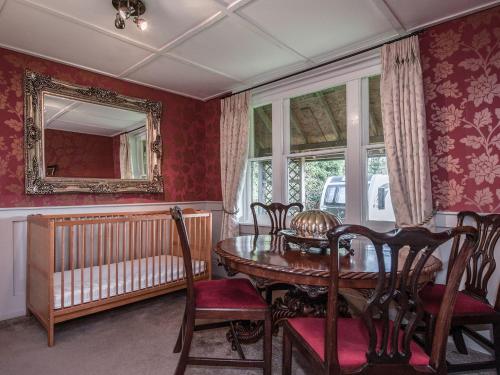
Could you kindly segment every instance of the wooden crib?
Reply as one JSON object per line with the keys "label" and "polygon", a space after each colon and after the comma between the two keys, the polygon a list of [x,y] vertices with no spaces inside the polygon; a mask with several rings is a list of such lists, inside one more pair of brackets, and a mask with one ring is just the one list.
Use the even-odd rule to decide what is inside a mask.
{"label": "wooden crib", "polygon": [[[169,212],[152,212],[148,213],[124,213],[69,215],[32,215],[28,217],[27,307],[48,331],[48,346],[54,345],[54,325],[57,323],[185,288],[182,253],[174,223]],[[210,279],[211,271],[211,246],[212,218],[210,212],[187,209],[184,213],[192,251],[193,270],[197,280]]]}

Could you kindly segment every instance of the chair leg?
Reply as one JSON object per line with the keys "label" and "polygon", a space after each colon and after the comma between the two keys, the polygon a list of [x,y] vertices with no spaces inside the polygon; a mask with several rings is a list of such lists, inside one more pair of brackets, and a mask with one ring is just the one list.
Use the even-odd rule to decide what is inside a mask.
{"label": "chair leg", "polygon": [[427,354],[431,354],[433,340],[435,324],[435,316],[433,315],[427,315],[426,322],[425,343],[425,350]]}
{"label": "chair leg", "polygon": [[187,365],[194,329],[194,318],[187,317],[184,327],[184,337],[181,354],[176,368],[175,375],[183,375],[185,371]]}
{"label": "chair leg", "polygon": [[493,340],[494,346],[495,362],[496,370],[497,374],[500,374],[500,325],[498,322],[497,324],[493,324]]}
{"label": "chair leg", "polygon": [[460,354],[467,355],[468,351],[465,343],[461,327],[457,326],[458,327],[452,327],[451,332],[455,346]]}
{"label": "chair leg", "polygon": [[292,345],[289,334],[287,331],[286,327],[284,327],[283,332],[283,350],[282,356],[283,354],[282,371],[282,375],[290,375],[292,374],[291,369],[292,371]]}
{"label": "chair leg", "polygon": [[272,324],[271,313],[269,310],[266,314],[264,324],[264,337],[263,350],[264,364],[263,375],[271,375],[272,371]]}
{"label": "chair leg", "polygon": [[182,347],[183,340],[183,336],[185,325],[185,314],[184,316],[179,330],[179,334],[174,348],[173,353],[178,353],[181,351]]}

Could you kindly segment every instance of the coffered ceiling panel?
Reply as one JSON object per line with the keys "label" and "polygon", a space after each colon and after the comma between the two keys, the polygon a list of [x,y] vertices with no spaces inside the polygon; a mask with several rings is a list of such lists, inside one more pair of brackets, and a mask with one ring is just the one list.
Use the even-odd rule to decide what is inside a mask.
{"label": "coffered ceiling panel", "polygon": [[223,76],[175,60],[166,56],[161,56],[129,75],[128,78],[140,82],[159,87],[165,87],[176,92],[183,93],[192,97],[203,98],[209,97],[228,90],[238,84],[238,82]]}
{"label": "coffered ceiling panel", "polygon": [[196,35],[173,49],[172,53],[226,73],[239,79],[246,79],[255,75],[300,61],[301,57],[277,45],[232,17],[228,17],[203,32]]}
{"label": "coffered ceiling panel", "polygon": [[[398,17],[406,29],[410,29],[427,23],[431,23],[450,16],[455,15],[480,7],[484,7],[485,5],[498,3],[498,1],[486,0],[456,0],[450,1],[422,0],[418,0],[417,3],[413,0],[384,0]],[[417,5],[419,11],[414,12]]]}
{"label": "coffered ceiling panel", "polygon": [[271,1],[259,0],[249,4],[240,11],[244,16],[248,17],[260,26],[302,54],[310,58],[337,49],[372,39],[379,35],[388,33],[395,34],[390,22],[372,2],[364,0],[313,0],[275,0]]}
{"label": "coffered ceiling panel", "polygon": [[218,12],[220,8],[212,0],[185,0],[181,1],[163,0],[145,1],[147,13],[143,16],[148,22],[148,29],[142,33],[130,20],[124,30],[117,30],[114,25],[114,15],[117,13],[110,0],[36,0],[30,1],[94,25],[116,34],[153,47],[159,48]]}
{"label": "coffered ceiling panel", "polygon": [[38,10],[18,2],[8,1],[0,14],[0,44],[2,44],[78,65],[111,74],[118,74],[131,65],[136,63],[146,57],[149,53],[144,50],[75,23]]}
{"label": "coffered ceiling panel", "polygon": [[356,51],[385,42],[426,26],[444,21],[500,4],[500,0],[142,0],[148,8],[143,16],[148,22],[148,29],[141,32],[129,19],[124,30],[115,29],[114,22],[116,13],[111,0],[0,0],[0,46],[38,55],[136,82],[204,100],[229,92],[247,88]]}

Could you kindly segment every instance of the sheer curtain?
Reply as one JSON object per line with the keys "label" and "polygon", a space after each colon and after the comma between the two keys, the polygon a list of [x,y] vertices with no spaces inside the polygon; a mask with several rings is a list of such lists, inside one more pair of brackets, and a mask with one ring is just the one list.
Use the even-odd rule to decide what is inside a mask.
{"label": "sheer curtain", "polygon": [[130,179],[133,177],[132,175],[131,154],[128,134],[126,133],[120,135],[120,173],[122,179]]}
{"label": "sheer curtain", "polygon": [[382,49],[382,65],[381,88],[382,115],[391,195],[397,226],[420,225],[429,220],[432,215],[432,200],[428,150],[422,74],[418,37],[413,36],[397,42],[384,45]]}
{"label": "sheer curtain", "polygon": [[239,226],[237,220],[237,201],[242,188],[248,152],[249,115],[250,101],[251,96],[249,92],[244,92],[221,100],[220,138],[221,140],[221,179],[223,206],[223,216],[221,232],[221,239],[237,236],[239,233]]}

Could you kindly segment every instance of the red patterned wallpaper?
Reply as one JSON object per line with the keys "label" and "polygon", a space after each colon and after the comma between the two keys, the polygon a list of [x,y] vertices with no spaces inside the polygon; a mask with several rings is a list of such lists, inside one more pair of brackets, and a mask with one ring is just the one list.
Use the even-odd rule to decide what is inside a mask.
{"label": "red patterned wallpaper", "polygon": [[206,157],[205,164],[206,177],[205,178],[205,187],[207,190],[207,196],[212,200],[222,201],[220,167],[220,112],[221,108],[220,99],[214,99],[204,103],[203,113],[205,118],[206,130],[205,136],[206,138],[205,153]]}
{"label": "red patterned wallpaper", "polygon": [[[45,161],[47,166],[52,165],[57,165],[55,177],[75,177],[98,178],[115,178],[114,161],[115,159],[113,145],[113,138],[109,137],[50,129],[45,130]],[[116,154],[116,159],[119,159],[119,154]],[[117,178],[121,175],[118,172]]]}
{"label": "red patterned wallpaper", "polygon": [[439,25],[423,33],[420,38],[420,45],[423,68],[429,141],[431,156],[430,162],[434,200],[440,210],[448,211],[471,210],[482,212],[500,212],[500,6],[486,11]]}
{"label": "red patterned wallpaper", "polygon": [[[212,101],[207,103],[116,79],[57,63],[0,48],[0,207],[71,205],[127,203],[135,203],[161,201],[181,201],[220,200],[220,179],[216,178],[219,153],[217,144],[219,115],[219,108]],[[44,73],[65,81],[90,86],[96,86],[113,90],[125,95],[160,101],[164,104],[161,128],[163,139],[163,171],[166,187],[164,194],[70,194],[47,196],[30,196],[24,194],[23,108],[22,72],[27,68],[37,72]]]}

